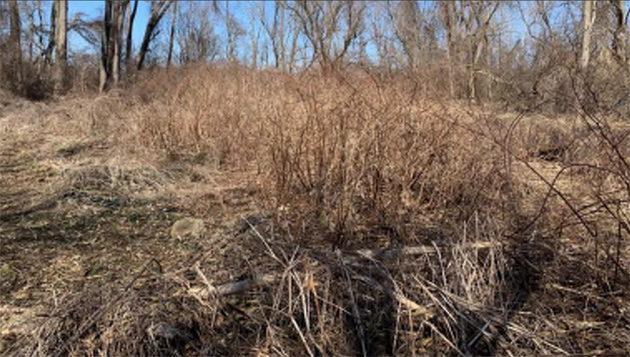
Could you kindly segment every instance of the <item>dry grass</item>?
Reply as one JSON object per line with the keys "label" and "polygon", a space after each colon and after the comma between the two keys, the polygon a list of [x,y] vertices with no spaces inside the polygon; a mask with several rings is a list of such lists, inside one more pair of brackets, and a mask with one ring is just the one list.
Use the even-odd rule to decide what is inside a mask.
{"label": "dry grass", "polygon": [[[32,198],[31,203],[63,197],[53,214],[77,214],[83,206],[102,213],[97,218],[79,214],[84,223],[72,226],[75,245],[83,244],[83,234],[103,236],[83,251],[68,245],[79,265],[88,267],[82,278],[71,274],[56,284],[56,294],[33,299],[48,315],[34,335],[13,334],[3,351],[20,355],[206,355],[210,354],[301,355],[503,355],[624,353],[630,343],[627,286],[628,282],[627,205],[630,199],[630,167],[626,164],[628,128],[610,113],[594,112],[579,107],[560,118],[507,113],[419,96],[416,83],[400,78],[388,80],[360,72],[324,77],[310,72],[294,76],[240,69],[192,68],[149,74],[128,88],[99,97],[66,99],[37,119],[18,124],[18,110],[4,115],[0,130],[13,134],[6,147],[22,140],[36,146],[32,155],[7,154],[3,168],[24,161],[17,175],[32,173],[35,162],[55,172],[46,197]],[[215,233],[203,241],[178,244],[162,238],[172,219],[189,214],[201,215]],[[13,214],[4,216],[5,230],[15,236],[7,251],[14,255],[32,217],[18,209],[21,201],[12,201]],[[251,288],[234,296],[222,296],[216,286],[233,280]],[[7,169],[0,178],[13,181],[16,175]],[[98,265],[85,257],[102,252]],[[33,132],[46,140],[38,144],[31,140]],[[397,249],[423,245],[419,250]],[[34,204],[34,212],[48,209]],[[15,301],[13,292],[4,302]]]}

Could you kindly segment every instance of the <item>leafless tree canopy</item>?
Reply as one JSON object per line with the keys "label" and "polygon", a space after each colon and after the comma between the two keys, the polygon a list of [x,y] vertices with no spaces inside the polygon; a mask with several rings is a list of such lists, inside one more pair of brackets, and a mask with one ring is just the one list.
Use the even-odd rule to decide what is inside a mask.
{"label": "leafless tree canopy", "polygon": [[[274,67],[290,73],[304,69],[342,70],[351,66],[367,66],[391,75],[406,70],[414,71],[425,94],[443,94],[455,99],[468,99],[477,103],[547,100],[563,91],[568,82],[559,78],[555,68],[563,65],[571,71],[590,77],[591,69],[609,65],[623,71],[628,65],[628,8],[624,1],[539,1],[529,2],[468,1],[428,2],[404,1],[372,2],[350,1],[278,1],[239,3],[229,1],[187,2],[174,6],[172,1],[152,1],[147,4],[149,13],[143,36],[135,46],[132,35],[139,1],[104,2],[103,20],[79,12],[67,19],[66,2],[2,1],[0,15],[3,19],[0,40],[11,51],[4,51],[3,67],[20,67],[15,71],[6,71],[18,76],[23,88],[31,75],[45,80],[49,72],[58,91],[62,90],[61,82],[69,83],[64,63],[68,53],[72,56],[75,50],[71,43],[67,53],[59,42],[73,31],[93,48],[101,52],[101,89],[109,88],[146,65],[182,65],[194,62],[226,61],[261,67]],[[33,73],[25,61],[36,65],[36,74],[20,74],[22,70]]]}

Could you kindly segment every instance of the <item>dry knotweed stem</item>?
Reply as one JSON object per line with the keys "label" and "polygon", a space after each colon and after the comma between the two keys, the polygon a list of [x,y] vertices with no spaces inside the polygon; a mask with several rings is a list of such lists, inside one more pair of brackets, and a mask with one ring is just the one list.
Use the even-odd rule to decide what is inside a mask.
{"label": "dry knotweed stem", "polygon": [[[384,260],[391,259],[397,256],[409,256],[425,254],[432,254],[437,253],[439,247],[429,246],[419,246],[415,247],[391,248],[389,249],[381,250],[361,249],[356,252],[361,256],[370,259],[380,259]],[[456,248],[465,249],[488,249],[498,245],[500,243],[492,242],[477,242],[473,243],[446,247],[452,249]]]}

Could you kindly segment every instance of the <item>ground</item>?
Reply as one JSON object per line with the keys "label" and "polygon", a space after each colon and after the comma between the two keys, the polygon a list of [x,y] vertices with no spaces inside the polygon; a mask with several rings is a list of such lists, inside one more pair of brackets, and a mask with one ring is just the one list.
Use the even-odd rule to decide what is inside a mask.
{"label": "ground", "polygon": [[[151,260],[159,261],[163,269],[172,270],[204,252],[213,252],[203,260],[216,263],[211,279],[216,282],[232,280],[245,273],[241,262],[227,261],[242,259],[231,250],[235,249],[235,229],[241,228],[243,218],[254,216],[263,209],[255,200],[256,193],[241,174],[203,172],[203,162],[182,164],[167,162],[159,168],[119,159],[108,144],[85,136],[63,133],[69,123],[45,122],[55,117],[55,104],[19,102],[2,107],[0,126],[0,235],[0,282],[0,352],[15,339],[33,333],[34,329],[46,319],[47,303],[63,299],[69,293],[112,282],[125,282]],[[207,233],[205,239],[173,240],[168,234],[173,222],[184,217],[200,217],[205,221]],[[225,264],[231,264],[234,270],[225,269]]]}

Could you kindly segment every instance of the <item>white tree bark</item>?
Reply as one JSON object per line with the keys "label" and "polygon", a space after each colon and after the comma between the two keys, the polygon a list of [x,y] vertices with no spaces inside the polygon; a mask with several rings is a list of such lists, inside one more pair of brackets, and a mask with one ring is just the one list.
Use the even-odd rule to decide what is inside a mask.
{"label": "white tree bark", "polygon": [[582,48],[580,62],[580,67],[582,70],[586,70],[588,66],[590,61],[591,43],[593,26],[595,21],[596,16],[595,5],[595,1],[591,0],[583,1],[583,27],[582,44]]}

